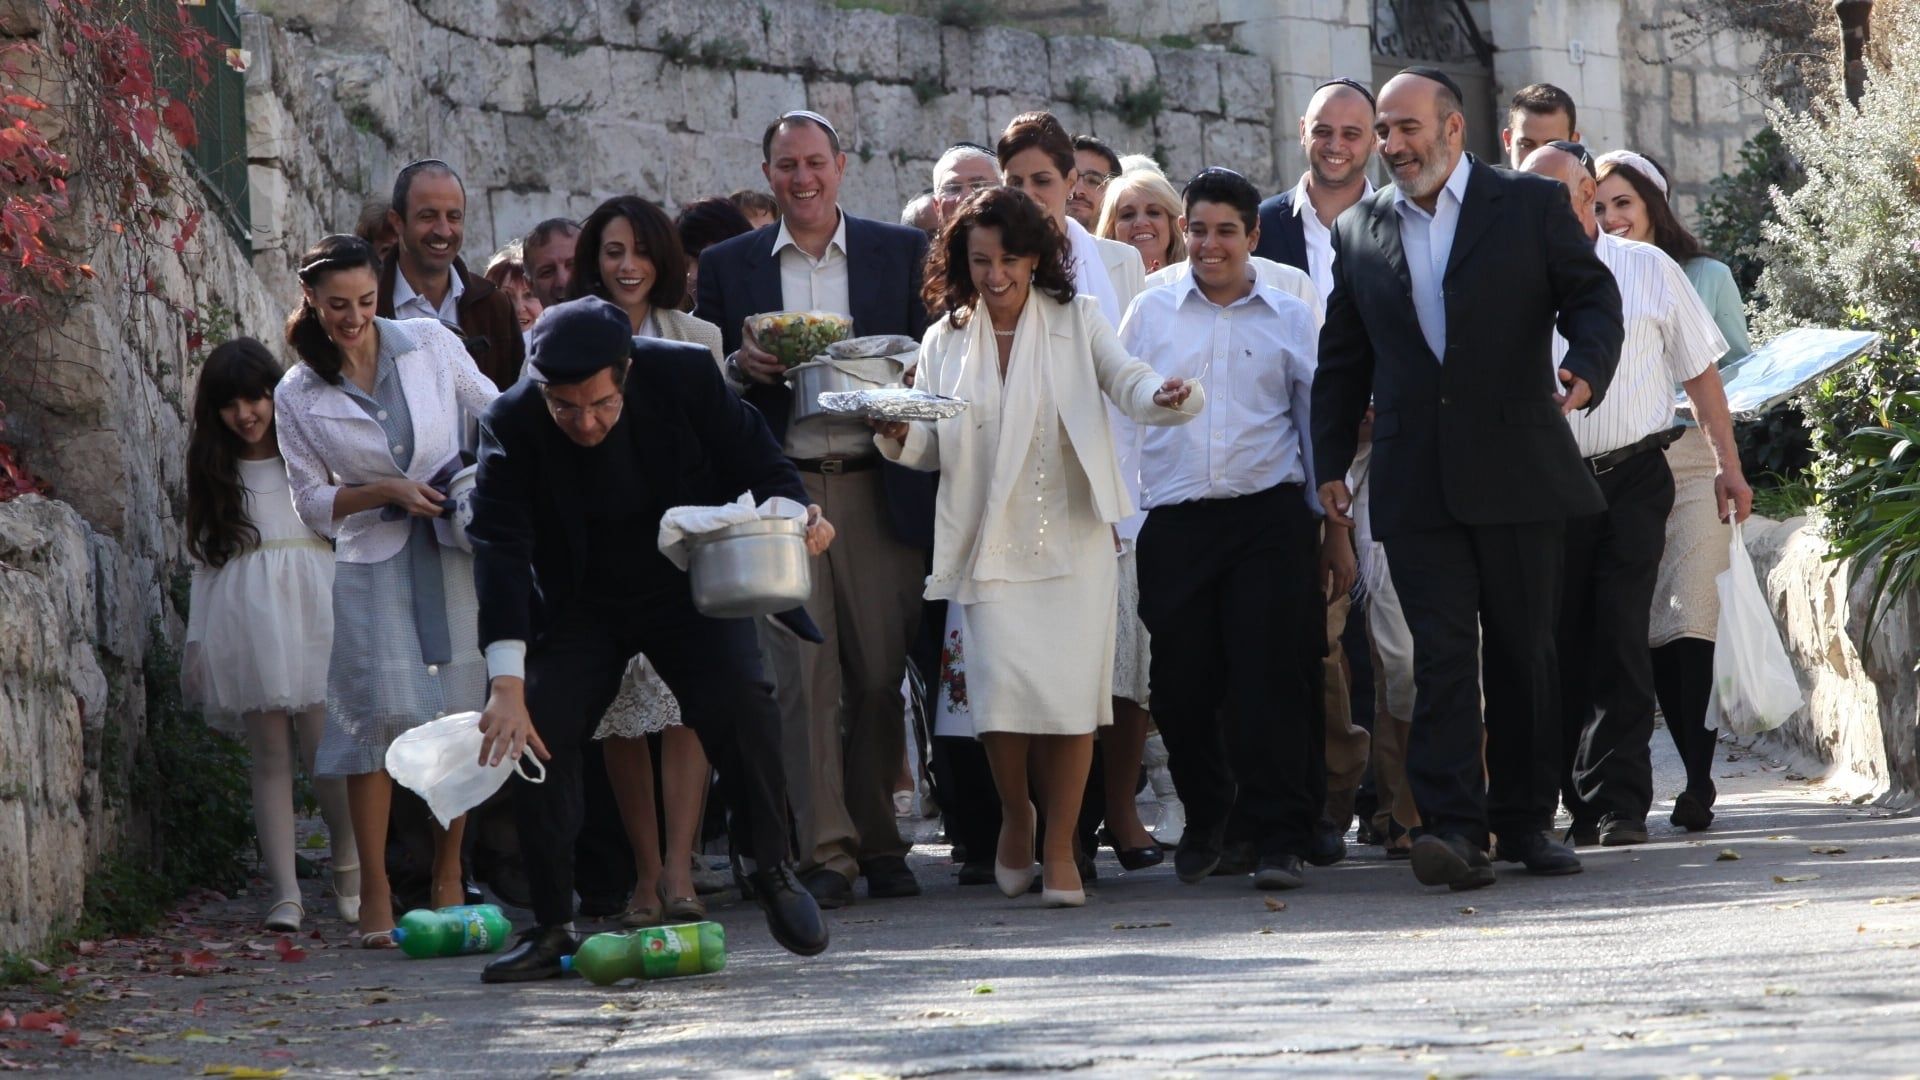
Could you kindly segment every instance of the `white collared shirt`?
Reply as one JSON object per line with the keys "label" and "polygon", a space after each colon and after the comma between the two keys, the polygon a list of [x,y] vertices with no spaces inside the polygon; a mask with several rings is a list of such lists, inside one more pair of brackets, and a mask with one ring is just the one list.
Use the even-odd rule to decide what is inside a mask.
{"label": "white collared shirt", "polygon": [[464,292],[464,284],[458,271],[450,268],[450,287],[437,309],[423,296],[415,292],[403,271],[396,270],[392,296],[395,319],[430,318],[458,326],[458,302]]}
{"label": "white collared shirt", "polygon": [[[1679,265],[1657,247],[1600,233],[1596,241],[1596,253],[1613,274],[1621,296],[1625,336],[1617,367],[1602,403],[1590,411],[1576,411],[1567,418],[1583,456],[1592,457],[1628,446],[1675,425],[1673,384],[1686,382],[1713,366],[1729,346]],[[1566,341],[1555,332],[1553,357],[1556,370],[1569,349]]]}
{"label": "white collared shirt", "polygon": [[[1293,192],[1293,211],[1302,224],[1308,263],[1308,272],[1318,293],[1320,313],[1323,321],[1325,305],[1333,286],[1333,264],[1335,256],[1330,228],[1322,223],[1310,197],[1308,181],[1311,175],[1310,171],[1303,173]],[[1363,177],[1364,190],[1362,198],[1370,196],[1375,192],[1371,182]]]}
{"label": "white collared shirt", "polygon": [[[816,259],[797,245],[782,218],[772,251],[780,266],[783,309],[794,311],[827,311],[851,317],[849,264],[846,243],[846,215],[841,211],[836,229],[821,257]],[[823,416],[787,426],[783,451],[791,457],[805,459],[847,456],[866,456],[872,453],[871,429],[863,421]]]}
{"label": "white collared shirt", "polygon": [[1284,483],[1302,483],[1307,501],[1317,515],[1321,510],[1312,483],[1310,401],[1318,338],[1314,310],[1302,299],[1256,281],[1248,295],[1225,307],[1212,303],[1189,276],[1143,292],[1130,307],[1119,334],[1126,351],[1167,377],[1201,378],[1208,391],[1208,406],[1194,422],[1176,427],[1145,427],[1140,470],[1142,507],[1148,509],[1196,500],[1250,495]]}
{"label": "white collared shirt", "polygon": [[1446,319],[1444,280],[1471,169],[1471,158],[1463,153],[1438,196],[1432,213],[1416,205],[1396,186],[1394,203],[1399,219],[1402,245],[1408,268],[1414,308],[1422,333],[1437,360],[1444,364],[1446,348]]}

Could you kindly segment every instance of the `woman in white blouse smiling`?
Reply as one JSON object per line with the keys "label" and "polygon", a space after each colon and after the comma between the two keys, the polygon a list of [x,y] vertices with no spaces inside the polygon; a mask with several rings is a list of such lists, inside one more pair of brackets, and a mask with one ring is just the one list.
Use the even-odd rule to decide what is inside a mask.
{"label": "woman in white blouse smiling", "polygon": [[909,467],[941,471],[933,567],[926,594],[965,609],[969,709],[991,765],[1003,812],[994,875],[1007,896],[1019,896],[1032,882],[1036,809],[1029,800],[1029,767],[1045,808],[1044,899],[1052,906],[1078,906],[1085,898],[1074,856],[1074,833],[1097,727],[1110,724],[1116,577],[1112,526],[1132,512],[1107,421],[1108,401],[1142,424],[1183,424],[1200,410],[1202,392],[1128,357],[1093,297],[1075,296],[1060,232],[1035,202],[1003,188],[972,196],[943,230],[929,259],[925,293],[930,313],[945,314],[926,332],[916,369],[916,386],[971,401],[968,411],[940,423],[876,423],[881,453]]}
{"label": "woman in white blouse smiling", "polygon": [[[486,696],[486,667],[477,646],[477,610],[470,555],[442,544],[435,528],[445,497],[437,488],[459,468],[463,414],[479,414],[498,394],[456,336],[432,319],[394,321],[375,317],[380,263],[371,246],[355,236],[328,236],[303,256],[298,269],[304,300],[288,321],[287,340],[302,360],[284,376],[276,392],[279,440],[297,510],[310,529],[335,541],[334,631],[328,677],[327,724],[315,767],[320,776],[345,776],[362,873],[360,924],[364,947],[391,947],[395,921],[385,862],[392,783],[385,769],[385,750],[399,733],[448,713],[481,709]],[[462,903],[461,818],[434,835],[432,902],[436,907]]]}

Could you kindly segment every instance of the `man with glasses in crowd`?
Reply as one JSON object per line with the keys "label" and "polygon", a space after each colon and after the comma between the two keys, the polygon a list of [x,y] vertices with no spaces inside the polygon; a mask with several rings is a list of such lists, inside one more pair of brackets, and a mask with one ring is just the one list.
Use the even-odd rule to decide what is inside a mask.
{"label": "man with glasses in crowd", "polygon": [[942,226],[949,220],[962,202],[977,192],[1000,185],[1000,176],[997,159],[991,149],[977,143],[963,142],[954,145],[944,152],[933,168],[932,179],[938,223]]}
{"label": "man with glasses in crowd", "polygon": [[[674,506],[725,504],[749,489],[757,501],[778,495],[805,502],[807,494],[759,415],[724,384],[704,347],[635,336],[619,306],[590,296],[547,309],[534,326],[526,378],[490,405],[481,423],[479,466],[471,526],[479,621],[490,681],[480,762],[518,761],[525,748],[547,764],[543,783],[514,779],[516,820],[537,922],[512,949],[485,966],[483,982],[515,982],[557,977],[574,946],[574,842],[582,822],[582,754],[635,652],[647,655],[726,782],[737,849],[755,861],[749,880],[777,941],[795,954],[813,955],[827,948],[827,927],[792,869],[779,711],[761,667],[754,620],[709,618],[694,609],[688,576],[655,547],[663,511]],[[834,535],[817,506],[808,506],[807,549],[818,556]],[[802,636],[820,636],[803,609],[776,616]]]}
{"label": "man with glasses in crowd", "polygon": [[1106,186],[1121,173],[1121,166],[1118,156],[1108,145],[1091,135],[1077,135],[1073,139],[1076,173],[1075,182],[1069,196],[1066,209],[1067,214],[1090,232],[1094,231],[1103,206]]}

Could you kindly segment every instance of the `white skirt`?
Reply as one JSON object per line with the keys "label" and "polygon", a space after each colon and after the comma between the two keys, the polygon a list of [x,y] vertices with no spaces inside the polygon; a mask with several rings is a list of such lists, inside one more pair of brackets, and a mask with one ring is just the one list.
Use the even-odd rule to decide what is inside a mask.
{"label": "white skirt", "polygon": [[1690,429],[1666,452],[1675,487],[1674,504],[1667,521],[1663,556],[1658,572],[1649,625],[1649,645],[1658,648],[1682,637],[1711,641],[1717,636],[1719,605],[1716,577],[1729,567],[1730,526],[1720,521],[1714,503],[1715,458],[1705,436],[1698,427]]}
{"label": "white skirt", "polygon": [[182,689],[188,703],[201,709],[210,726],[236,734],[243,733],[242,714],[274,710],[298,711],[325,702],[333,628],[334,554],[322,540],[272,540],[216,569],[197,569],[192,579],[188,625],[182,660]]}

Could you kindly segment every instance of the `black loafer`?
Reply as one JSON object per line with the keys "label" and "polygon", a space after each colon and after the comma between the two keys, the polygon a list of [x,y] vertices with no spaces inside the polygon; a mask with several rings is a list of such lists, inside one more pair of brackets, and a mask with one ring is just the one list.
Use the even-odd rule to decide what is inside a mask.
{"label": "black loafer", "polygon": [[1290,853],[1261,856],[1253,876],[1254,887],[1263,890],[1278,890],[1299,888],[1305,884],[1303,859]]}
{"label": "black loafer", "polygon": [[901,898],[921,895],[921,887],[903,856],[881,856],[861,862],[861,873],[867,882],[867,896],[872,899]]}
{"label": "black loafer", "polygon": [[[821,867],[809,872],[798,880],[822,909],[832,910],[847,906],[854,901],[853,884],[837,872]],[[759,871],[755,871],[749,878],[749,885],[755,890],[757,899]]]}
{"label": "black loafer", "polygon": [[957,884],[964,886],[988,885],[996,883],[990,859],[980,861],[963,863],[957,873]]}
{"label": "black loafer", "polygon": [[1130,872],[1139,871],[1161,864],[1165,859],[1164,849],[1157,845],[1128,849],[1114,848],[1115,855],[1123,870]]}
{"label": "black loafer", "polygon": [[1221,857],[1211,876],[1244,876],[1255,871],[1259,861],[1258,853],[1253,843],[1245,841],[1237,841],[1224,844],[1221,850]]}
{"label": "black loafer", "polygon": [[1528,873],[1544,876],[1556,876],[1580,873],[1583,868],[1580,860],[1572,849],[1556,840],[1548,832],[1531,832],[1520,834],[1512,838],[1502,837],[1496,848],[1496,857],[1499,861],[1523,863]]}
{"label": "black loafer", "polygon": [[1199,831],[1189,827],[1175,851],[1174,860],[1176,875],[1181,882],[1188,884],[1197,884],[1213,874],[1221,862],[1222,852],[1218,844],[1201,835]]}
{"label": "black loafer", "polygon": [[1411,845],[1410,860],[1417,880],[1424,885],[1445,885],[1454,891],[1464,891],[1492,885],[1496,879],[1490,860],[1484,851],[1460,838],[1428,834],[1416,838]]}
{"label": "black loafer", "polygon": [[1311,846],[1307,861],[1317,867],[1327,867],[1341,862],[1347,856],[1347,845],[1343,834],[1332,823],[1322,822],[1316,826],[1311,841]]}
{"label": "black loafer", "polygon": [[563,976],[562,958],[573,954],[578,946],[574,934],[563,926],[542,927],[536,926],[522,932],[513,948],[486,964],[481,973],[483,983],[508,983],[543,980]]}
{"label": "black loafer", "polygon": [[1613,819],[1602,822],[1599,831],[1599,845],[1607,847],[1630,846],[1649,842],[1650,837],[1643,821]]}
{"label": "black loafer", "polygon": [[1691,791],[1684,791],[1676,799],[1674,808],[1670,817],[1671,824],[1691,832],[1705,831],[1710,827],[1714,819],[1713,812],[1705,800]]}
{"label": "black loafer", "polygon": [[818,955],[828,947],[828,931],[821,913],[821,906],[807,888],[803,888],[790,865],[784,863],[774,868],[756,870],[749,876],[755,897],[766,916],[769,928],[776,942],[789,951],[802,956]]}

